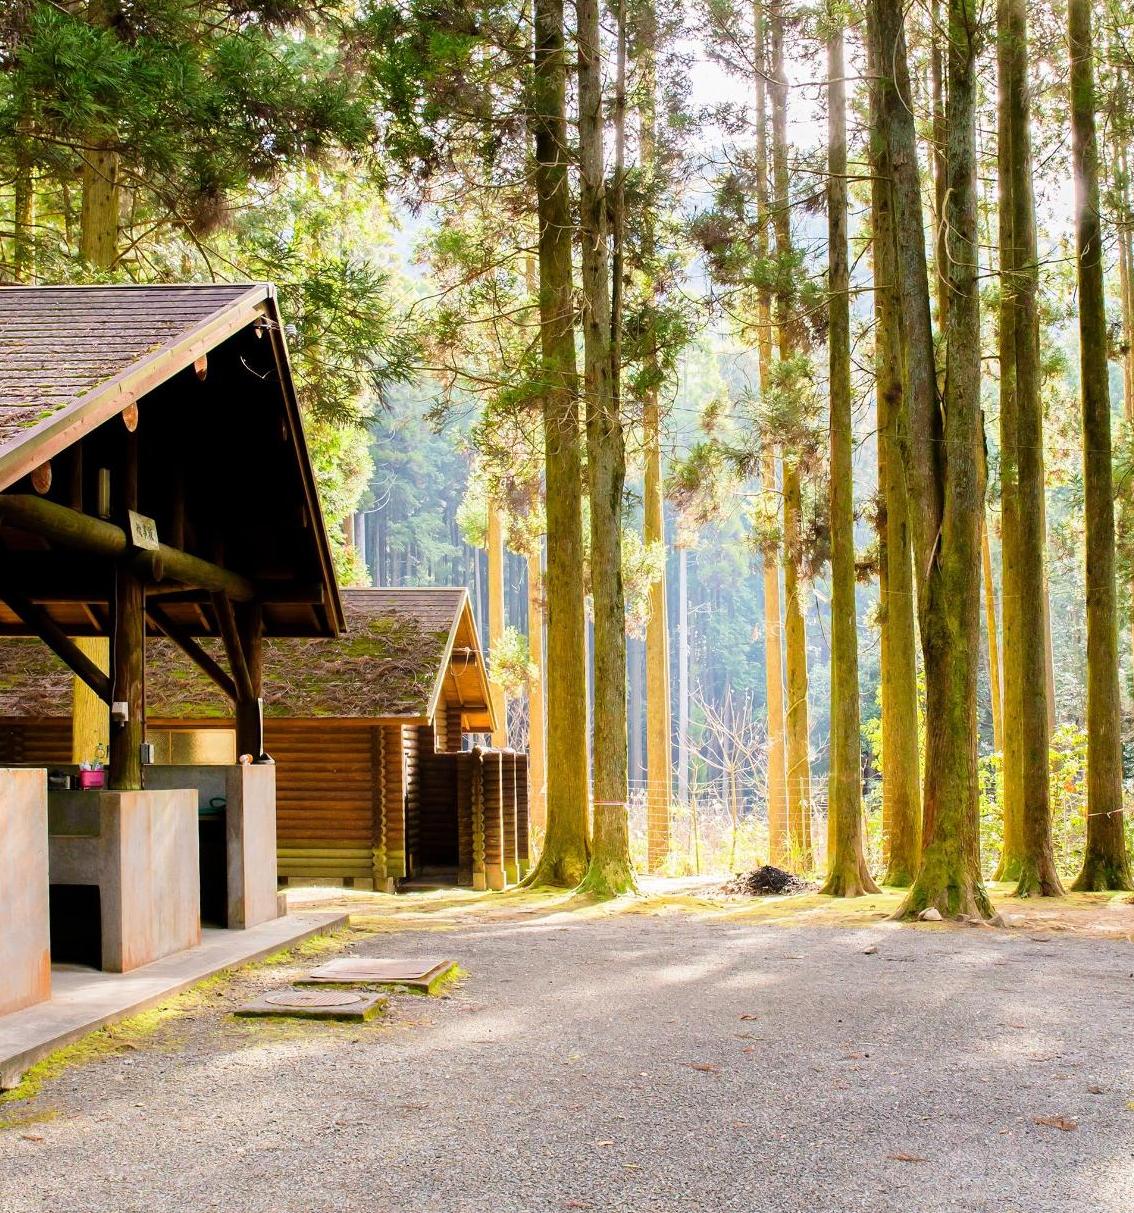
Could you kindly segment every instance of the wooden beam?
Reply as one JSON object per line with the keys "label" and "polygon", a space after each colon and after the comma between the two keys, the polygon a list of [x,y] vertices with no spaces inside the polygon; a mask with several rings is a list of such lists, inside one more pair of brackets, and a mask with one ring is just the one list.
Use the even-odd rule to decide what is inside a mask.
{"label": "wooden beam", "polygon": [[154,603],[148,603],[146,610],[148,616],[155,627],[159,630],[208,676],[235,705],[238,698],[236,684],[215,659],[201,647],[198,642],[165,614],[161,607]]}
{"label": "wooden beam", "polygon": [[[35,534],[58,546],[113,559],[127,555],[132,549],[129,536],[121,527],[42,498],[20,494],[0,494],[0,521]],[[222,594],[235,601],[250,601],[257,595],[252,582],[237,573],[165,544],[160,544],[156,550],[144,554],[143,567],[148,569],[159,563],[167,579]]]}
{"label": "wooden beam", "polygon": [[236,622],[232,602],[222,594],[213,594],[213,603],[221,635],[237,692],[236,703],[255,699],[251,677]]}
{"label": "wooden beam", "polygon": [[33,604],[17,591],[6,587],[0,587],[0,597],[26,627],[44,641],[53,652],[107,704],[111,703],[111,683],[107,675],[77,647],[43,609]]}

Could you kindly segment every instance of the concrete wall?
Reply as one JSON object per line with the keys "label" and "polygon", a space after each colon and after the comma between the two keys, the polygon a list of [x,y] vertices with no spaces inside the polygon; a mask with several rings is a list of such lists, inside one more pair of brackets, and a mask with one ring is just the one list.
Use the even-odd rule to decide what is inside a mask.
{"label": "concrete wall", "polygon": [[146,788],[194,788],[200,808],[207,808],[214,798],[223,798],[226,806],[227,856],[227,927],[236,929],[250,927],[278,917],[275,765],[232,764],[221,766],[149,766],[144,771]]}
{"label": "concrete wall", "polygon": [[0,1015],[49,999],[51,991],[48,876],[48,839],[46,769],[0,769]]}
{"label": "concrete wall", "polygon": [[123,792],[51,792],[53,831],[50,837],[50,876],[52,884],[98,885],[100,891],[103,970],[123,973],[200,942],[200,899],[196,793],[190,789]]}

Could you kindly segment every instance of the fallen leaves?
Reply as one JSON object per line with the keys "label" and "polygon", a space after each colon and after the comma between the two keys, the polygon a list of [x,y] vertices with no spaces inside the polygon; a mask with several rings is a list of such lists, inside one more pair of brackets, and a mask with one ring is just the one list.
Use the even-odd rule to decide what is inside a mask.
{"label": "fallen leaves", "polygon": [[1033,1122],[1037,1125],[1057,1128],[1062,1131],[1067,1132],[1077,1129],[1077,1122],[1061,1116],[1043,1116],[1033,1118]]}

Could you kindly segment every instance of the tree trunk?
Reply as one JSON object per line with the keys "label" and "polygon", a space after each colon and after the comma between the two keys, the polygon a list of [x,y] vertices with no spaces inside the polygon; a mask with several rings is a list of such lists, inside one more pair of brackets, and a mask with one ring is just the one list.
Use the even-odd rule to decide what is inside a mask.
{"label": "tree trunk", "polygon": [[[887,128],[882,119],[881,73],[872,69],[871,111],[874,128],[872,186],[876,332],[876,389],[880,487],[882,495],[880,592],[882,601],[882,643],[883,814],[886,866],[883,884],[904,887],[913,883],[920,861],[922,832],[914,586],[907,463],[908,445],[908,407],[903,381],[904,328],[898,290],[892,188],[892,167]],[[877,22],[872,6],[868,11],[871,63],[880,62]]]}
{"label": "tree trunk", "polygon": [[[661,578],[649,588],[650,611],[646,637],[647,759],[647,867],[652,873],[663,867],[671,847],[672,756],[667,599],[664,566]],[[651,342],[647,342],[644,360],[643,437],[645,464],[644,505],[644,541],[664,543],[664,520],[657,354]],[[641,17],[638,54],[638,81],[639,169],[643,179],[650,182],[656,170],[656,15],[649,9]],[[648,266],[656,254],[655,215],[649,201],[642,216],[642,260]]]}
{"label": "tree trunk", "polygon": [[[490,672],[492,660],[496,655],[505,630],[503,518],[499,507],[490,501],[487,508],[486,542],[488,577],[488,645]],[[492,746],[504,750],[509,744],[506,697],[503,687],[494,679],[490,679],[489,688],[498,726],[492,731]]]}
{"label": "tree trunk", "polygon": [[[766,697],[768,725],[767,797],[770,863],[781,868],[791,862],[787,810],[787,766],[783,671],[783,634],[780,599],[780,556],[775,547],[768,546],[762,554]],[[754,5],[755,54],[756,158],[756,182],[758,217],[757,250],[762,261],[769,257],[769,206],[766,95],[765,11],[761,0]],[[762,396],[769,391],[773,360],[771,290],[766,286],[760,287],[757,300],[759,374]],[[768,516],[779,516],[775,450],[766,449],[761,460],[762,489]]]}
{"label": "tree trunk", "polygon": [[833,27],[828,36],[828,179],[827,183],[830,436],[831,628],[831,751],[829,785],[827,879],[821,891],[834,896],[851,897],[878,890],[868,870],[863,849],[862,780],[858,667],[853,485],[853,429],[851,388],[850,277],[847,238],[847,160],[843,30],[828,13]]}
{"label": "tree trunk", "polygon": [[529,814],[532,824],[542,831],[546,828],[546,786],[544,692],[546,675],[544,655],[543,582],[539,545],[527,557],[528,579],[528,635],[529,657],[537,672],[529,686],[528,697],[529,719]]}
{"label": "tree trunk", "polygon": [[[808,692],[805,625],[800,600],[799,574],[801,554],[801,486],[798,465],[790,452],[783,452],[784,569],[784,600],[787,698],[786,705],[786,801],[791,861],[798,870],[810,870],[814,864],[810,833],[811,803]],[[792,249],[787,130],[787,80],[784,67],[784,17],[779,8],[771,14],[771,81],[776,250],[780,261],[786,261]],[[786,293],[779,291],[775,300],[779,358],[785,362],[797,352],[793,324]]]}
{"label": "tree trunk", "polygon": [[994,750],[1002,755],[1004,743],[1002,687],[998,635],[998,611],[992,564],[988,521],[986,516],[982,534],[982,572],[988,642],[988,670],[990,689],[990,702],[993,728]]}
{"label": "tree trunk", "polygon": [[980,362],[975,159],[975,15],[971,0],[949,0],[948,71],[945,221],[949,299],[947,330],[947,378],[943,411],[937,397],[914,122],[910,102],[902,8],[895,0],[874,0],[879,23],[882,113],[891,150],[899,291],[907,332],[905,376],[909,394],[909,467],[921,634],[927,689],[927,736],[925,793],[925,844],[919,873],[897,916],[914,915],[931,906],[943,914],[992,915],[979,867],[976,707],[980,609],[980,534],[984,492],[983,456],[980,450]]}
{"label": "tree trunk", "polygon": [[581,517],[581,465],[572,280],[572,225],[567,164],[567,135],[565,114],[566,64],[562,0],[535,0],[535,66],[532,93],[536,196],[539,230],[540,312],[546,480],[547,548],[546,599],[547,621],[547,829],[543,851],[526,883],[573,887],[583,880],[589,857],[586,718],[586,674]]}
{"label": "tree trunk", "polygon": [[1019,615],[1021,763],[1020,870],[1016,895],[1062,895],[1063,889],[1055,866],[1051,835],[1049,788],[1049,730],[1047,666],[1044,553],[1044,475],[1042,409],[1039,368],[1038,273],[1029,124],[1030,98],[1028,79],[1026,0],[1003,0],[998,41],[1008,44],[1001,56],[1000,94],[1007,95],[1011,216],[1012,261],[1007,278],[1002,271],[1002,295],[1010,298],[1016,397],[1016,449],[1018,484],[1017,583],[1022,608]]}
{"label": "tree trunk", "polygon": [[[100,753],[104,763],[108,755],[109,743],[109,714],[107,705],[81,678],[72,677],[72,763],[90,762]],[[82,653],[91,659],[101,672],[109,674],[109,640],[105,637],[75,637],[75,643]]]}
{"label": "tree trunk", "polygon": [[1082,406],[1087,606],[1087,823],[1084,865],[1072,887],[1079,891],[1131,888],[1131,877],[1123,830],[1121,724],[1118,660],[1111,433],[1104,284],[1104,255],[1100,218],[1093,53],[1090,0],[1069,0],[1070,90],[1073,159],[1075,168],[1077,271],[1079,302],[1080,373]]}
{"label": "tree trunk", "polygon": [[604,157],[599,0],[577,0],[579,128],[580,221],[588,478],[590,491],[591,579],[594,626],[594,697],[593,750],[594,822],[590,866],[581,888],[604,898],[635,888],[628,829],[626,632],[621,547],[622,496],[625,478],[625,450],[611,355],[610,273]]}
{"label": "tree trunk", "polygon": [[[998,38],[998,74],[1002,82],[998,95],[998,209],[1001,291],[998,340],[999,370],[1002,593],[1003,721],[1002,788],[1003,844],[995,880],[1018,880],[1023,869],[1023,655],[1021,629],[1022,607],[1020,574],[1018,436],[1015,329],[1017,313],[1014,290],[1016,258],[1014,227],[1011,100],[1006,90],[1011,74],[1010,38]],[[1007,32],[1010,0],[998,0],[998,26]]]}
{"label": "tree trunk", "polygon": [[689,786],[690,764],[689,735],[689,643],[687,549],[681,546],[678,551],[678,731],[678,799],[683,806],[689,803],[690,790]]}

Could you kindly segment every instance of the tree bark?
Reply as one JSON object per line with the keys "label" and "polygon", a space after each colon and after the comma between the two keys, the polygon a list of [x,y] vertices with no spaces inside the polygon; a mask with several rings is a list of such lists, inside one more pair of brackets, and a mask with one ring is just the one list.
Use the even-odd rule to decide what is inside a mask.
{"label": "tree bark", "polygon": [[993,728],[994,750],[1002,755],[1004,746],[1002,685],[998,633],[998,613],[995,584],[992,565],[988,520],[986,516],[982,533],[982,573],[988,642],[988,670],[990,689],[990,702]]}
{"label": "tree bark", "polygon": [[587,716],[581,503],[581,461],[572,279],[572,224],[568,178],[565,106],[566,64],[562,0],[535,0],[535,59],[532,94],[536,194],[539,231],[540,312],[546,481],[547,545],[546,601],[547,617],[547,829],[543,851],[526,883],[573,887],[585,876],[589,855],[586,720]]}
{"label": "tree bark", "polygon": [[1011,354],[1015,362],[1016,452],[1018,482],[1017,540],[1019,619],[1020,792],[1020,868],[1016,895],[1062,895],[1063,889],[1055,866],[1051,835],[1049,787],[1049,724],[1046,610],[1041,608],[1046,596],[1043,434],[1039,368],[1038,273],[1029,124],[1030,98],[1028,79],[1026,0],[1002,0],[998,40],[1002,44],[1000,94],[1007,97],[1011,218],[1012,263],[1006,276],[1002,269],[1002,296],[1007,297],[1013,313]]}
{"label": "tree bark", "polygon": [[[800,870],[809,870],[815,865],[811,841],[811,806],[808,683],[805,625],[800,601],[801,517],[801,488],[799,467],[792,454],[785,451],[783,461],[784,563],[784,600],[787,698],[786,703],[786,799],[791,863]],[[785,263],[792,249],[787,131],[787,81],[784,65],[784,17],[778,7],[770,17],[772,119],[776,249],[779,259]],[[796,353],[796,341],[787,297],[782,289],[776,295],[776,318],[779,359],[786,361]]]}
{"label": "tree bark", "polygon": [[908,458],[921,633],[927,692],[927,739],[924,813],[925,843],[919,872],[897,915],[905,918],[932,906],[943,914],[992,915],[979,867],[976,707],[980,608],[980,534],[984,492],[983,457],[978,445],[980,432],[980,362],[975,163],[976,17],[971,0],[949,0],[948,70],[945,220],[949,298],[947,329],[947,377],[943,410],[937,394],[913,112],[911,108],[901,5],[892,0],[874,0],[880,25],[882,110],[892,156],[895,224],[899,289],[907,331],[905,375],[909,398],[910,436]]}
{"label": "tree bark", "polygon": [[625,450],[611,354],[612,323],[604,153],[599,0],[577,0],[580,214],[587,454],[590,497],[591,581],[594,625],[593,830],[590,864],[581,889],[607,898],[634,888],[628,822],[626,633],[621,544],[622,500],[625,477]]}
{"label": "tree bark", "polygon": [[1118,660],[1111,433],[1104,284],[1104,256],[1100,217],[1092,30],[1090,0],[1069,0],[1070,100],[1076,203],[1076,233],[1085,518],[1087,618],[1087,823],[1084,865],[1072,887],[1079,891],[1131,888],[1131,875],[1123,830],[1121,724]]}
{"label": "tree bark", "polygon": [[880,534],[881,645],[882,649],[883,813],[886,866],[883,884],[907,888],[914,880],[921,858],[922,825],[914,587],[907,464],[908,452],[908,408],[903,376],[904,329],[898,286],[893,206],[892,165],[887,126],[883,121],[878,22],[873,6],[868,9],[869,43],[872,67],[871,112],[873,128],[871,143],[872,159],[873,268],[875,283],[877,425],[882,512]]}
{"label": "tree bark", "polygon": [[853,485],[853,433],[851,383],[850,282],[847,224],[847,187],[846,106],[842,24],[828,35],[828,170],[827,193],[828,237],[828,334],[830,415],[831,643],[831,760],[829,782],[827,879],[821,891],[832,896],[851,897],[879,891],[868,870],[863,849],[861,739],[858,670]]}
{"label": "tree bark", "polygon": [[[780,598],[780,553],[769,545],[762,554],[762,575],[765,653],[765,678],[768,728],[767,803],[769,830],[769,863],[782,868],[791,861],[787,808],[787,765],[783,670],[783,633]],[[770,253],[767,127],[767,68],[765,44],[766,17],[762,0],[754,4],[755,58],[756,181],[758,219],[756,252],[764,262]],[[773,360],[771,289],[765,285],[758,291],[757,306],[759,375],[762,395],[769,391]],[[761,486],[769,516],[780,514],[774,449],[765,449],[761,461]]]}

